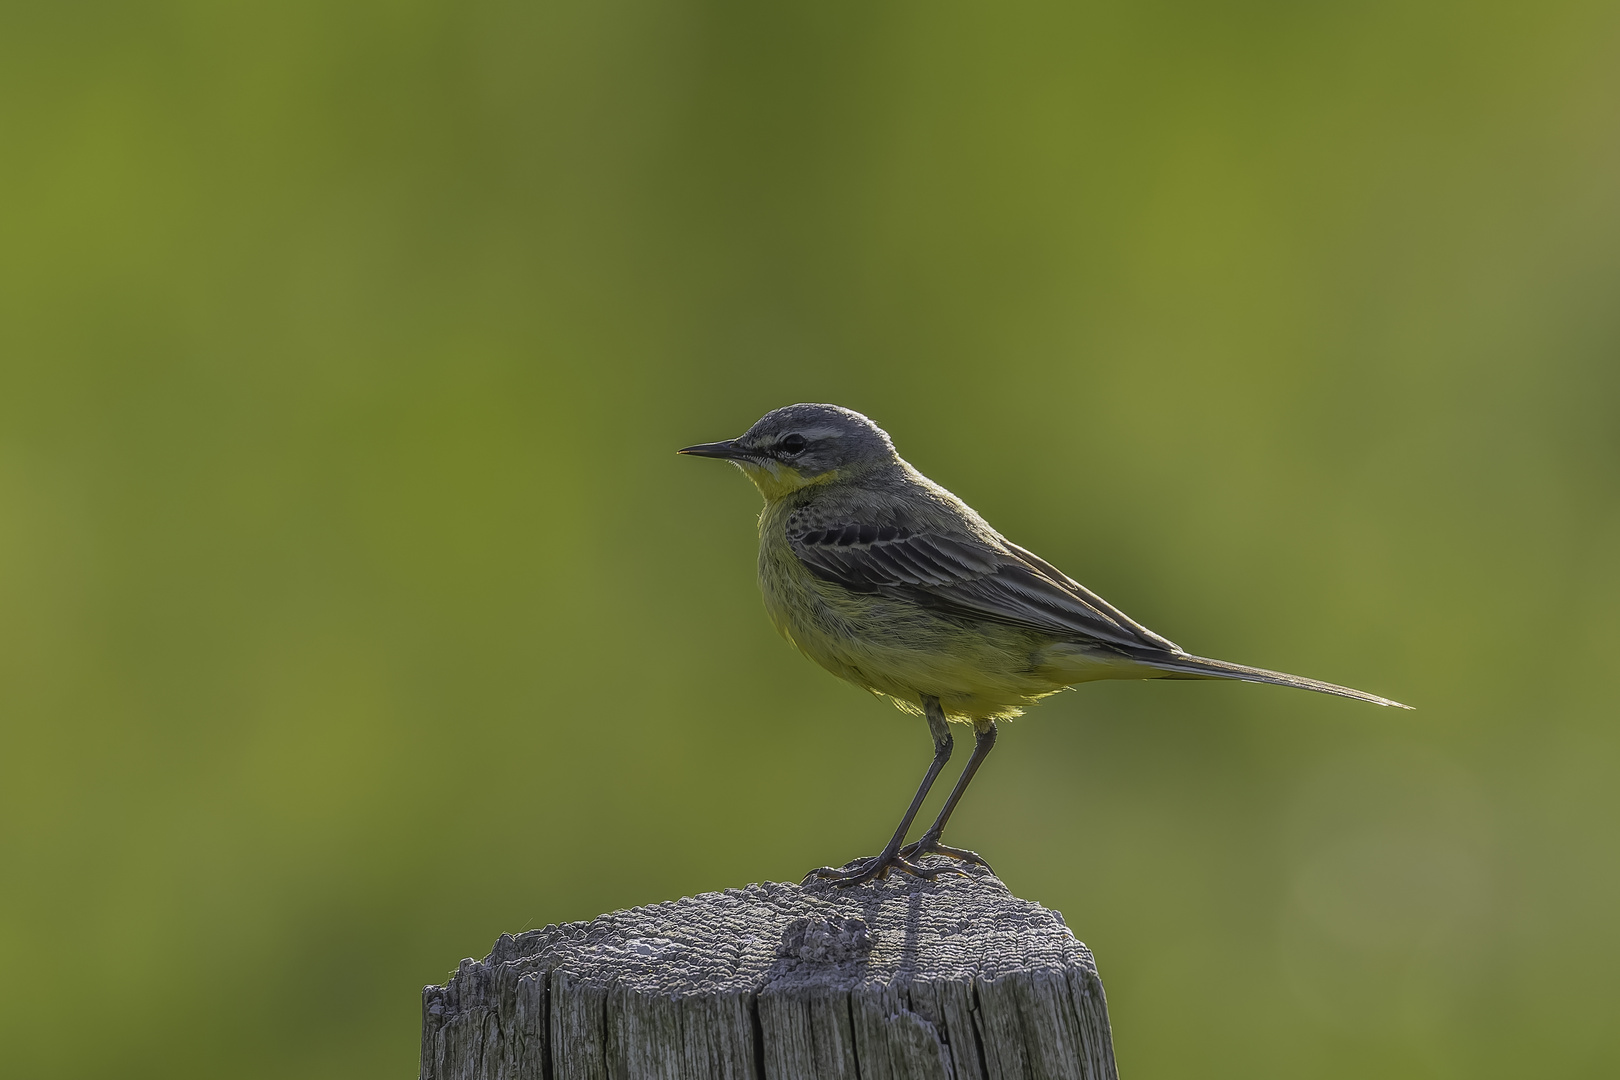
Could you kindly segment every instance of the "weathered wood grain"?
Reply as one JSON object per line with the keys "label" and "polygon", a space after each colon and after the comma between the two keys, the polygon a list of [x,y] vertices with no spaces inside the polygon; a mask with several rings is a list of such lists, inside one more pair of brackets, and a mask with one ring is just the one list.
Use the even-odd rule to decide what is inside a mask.
{"label": "weathered wood grain", "polygon": [[971,867],[972,873],[931,883],[904,878],[848,890],[770,883],[706,894],[500,938],[485,961],[465,960],[446,985],[425,987],[420,1080],[1117,1080],[1103,988],[1091,954],[1068,930],[1059,914],[1015,897],[989,873]]}

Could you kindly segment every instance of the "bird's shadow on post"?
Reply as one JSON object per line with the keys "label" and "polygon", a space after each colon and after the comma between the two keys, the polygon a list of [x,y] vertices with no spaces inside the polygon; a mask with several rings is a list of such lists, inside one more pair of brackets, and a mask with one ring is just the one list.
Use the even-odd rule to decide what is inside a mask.
{"label": "bird's shadow on post", "polygon": [[[930,881],[893,878],[847,889],[830,884],[815,883],[802,887],[806,895],[836,906],[827,918],[815,917],[797,920],[784,932],[772,976],[784,975],[811,962],[824,971],[830,962],[846,978],[858,983],[867,977],[876,933],[867,928],[886,927],[890,935],[898,921],[904,929],[898,942],[888,939],[881,944],[895,976],[909,978],[923,968],[921,956],[924,933],[924,913],[929,894],[938,891],[940,886]],[[970,866],[961,870],[961,877],[984,879],[1003,891],[1005,887],[989,872]],[[894,910],[903,895],[905,904],[905,916],[896,920]]]}

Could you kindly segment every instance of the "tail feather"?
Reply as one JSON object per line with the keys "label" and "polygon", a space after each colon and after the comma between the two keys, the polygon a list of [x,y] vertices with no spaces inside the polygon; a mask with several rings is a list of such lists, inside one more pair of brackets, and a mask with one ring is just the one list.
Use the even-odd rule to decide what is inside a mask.
{"label": "tail feather", "polygon": [[1172,673],[1164,677],[1228,679],[1298,688],[1400,709],[1412,709],[1408,705],[1359,690],[1285,673],[1181,653],[1165,656],[1133,656],[1138,663]]}

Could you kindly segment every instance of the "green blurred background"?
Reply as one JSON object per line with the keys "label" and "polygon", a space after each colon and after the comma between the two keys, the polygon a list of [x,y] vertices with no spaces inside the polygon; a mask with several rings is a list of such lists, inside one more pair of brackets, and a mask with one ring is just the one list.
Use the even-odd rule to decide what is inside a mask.
{"label": "green blurred background", "polygon": [[0,1040],[9,1077],[408,1077],[416,1069],[419,990],[502,933],[843,861],[880,845],[928,758],[924,726],[804,662],[769,629],[753,581],[755,492],[734,470],[671,451],[737,433],[774,405],[833,400],[873,415],[912,461],[1022,542],[1193,651],[1354,684],[1417,704],[1409,715],[1267,687],[1111,683],[1056,697],[1010,728],[957,818],[952,839],[986,852],[1015,892],[1060,909],[1101,961],[1127,1077],[1605,1077],[1620,1069],[1620,734],[1620,9],[1611,3],[1091,4],[620,2],[9,4],[0,10]]}

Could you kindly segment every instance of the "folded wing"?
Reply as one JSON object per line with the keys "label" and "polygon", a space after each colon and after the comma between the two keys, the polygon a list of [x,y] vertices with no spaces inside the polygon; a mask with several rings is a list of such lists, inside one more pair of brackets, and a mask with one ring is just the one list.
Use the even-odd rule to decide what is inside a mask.
{"label": "folded wing", "polygon": [[788,531],[789,544],[796,555],[818,578],[857,592],[887,594],[909,599],[947,615],[995,621],[1057,636],[1092,640],[1124,650],[1179,653],[1178,647],[1130,618],[1032,553],[1011,544],[996,545],[974,537],[854,521]]}

